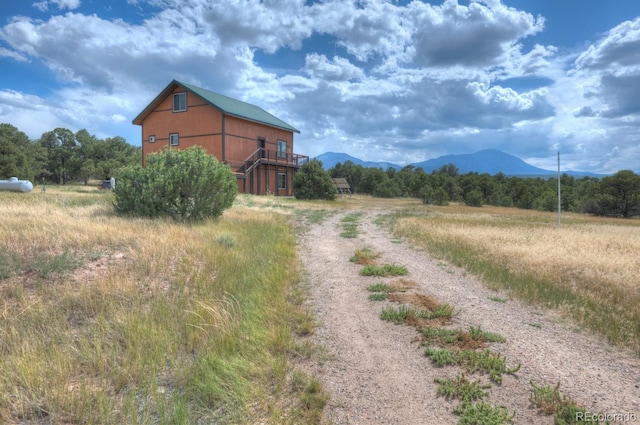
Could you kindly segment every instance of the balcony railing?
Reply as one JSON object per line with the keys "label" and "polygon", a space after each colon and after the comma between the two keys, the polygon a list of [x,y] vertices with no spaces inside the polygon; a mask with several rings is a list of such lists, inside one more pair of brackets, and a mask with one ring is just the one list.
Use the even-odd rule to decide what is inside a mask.
{"label": "balcony railing", "polygon": [[261,148],[255,152],[260,158],[266,162],[273,162],[287,164],[285,165],[301,166],[309,160],[309,157],[307,156],[291,153],[278,151],[268,150]]}
{"label": "balcony railing", "polygon": [[308,156],[284,152],[269,150],[263,148],[259,148],[246,158],[244,162],[240,167],[239,172],[246,174],[261,163],[269,164],[282,165],[293,167],[300,167],[310,160]]}

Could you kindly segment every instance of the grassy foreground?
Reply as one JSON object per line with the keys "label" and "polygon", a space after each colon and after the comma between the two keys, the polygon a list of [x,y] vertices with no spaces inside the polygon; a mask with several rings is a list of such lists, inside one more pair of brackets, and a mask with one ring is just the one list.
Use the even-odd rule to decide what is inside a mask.
{"label": "grassy foreground", "polygon": [[491,207],[477,208],[451,205],[446,207],[426,206],[401,210],[393,218],[393,226],[397,235],[481,277],[493,288],[506,290],[513,296],[536,304],[560,309],[585,326],[602,334],[613,344],[629,347],[640,355],[640,265],[637,254],[640,250],[640,220],[608,219],[565,213],[561,229],[556,226],[557,215],[536,211]]}
{"label": "grassy foreground", "polygon": [[121,218],[113,215],[110,194],[78,187],[20,194],[0,192],[0,423],[57,423],[108,424],[137,423],[183,424],[205,423],[318,423],[326,399],[317,380],[295,369],[290,359],[296,348],[296,335],[313,330],[302,304],[304,298],[295,249],[295,239],[284,215],[240,206],[228,210],[221,219],[190,226],[165,221]]}

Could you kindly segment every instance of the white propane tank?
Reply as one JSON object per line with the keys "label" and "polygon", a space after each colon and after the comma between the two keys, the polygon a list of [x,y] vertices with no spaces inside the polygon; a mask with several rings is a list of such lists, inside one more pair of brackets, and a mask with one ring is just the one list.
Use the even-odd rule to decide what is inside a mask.
{"label": "white propane tank", "polygon": [[20,180],[16,177],[10,177],[9,180],[0,180],[0,190],[5,190],[10,191],[27,193],[32,191],[33,187],[32,183],[27,180]]}

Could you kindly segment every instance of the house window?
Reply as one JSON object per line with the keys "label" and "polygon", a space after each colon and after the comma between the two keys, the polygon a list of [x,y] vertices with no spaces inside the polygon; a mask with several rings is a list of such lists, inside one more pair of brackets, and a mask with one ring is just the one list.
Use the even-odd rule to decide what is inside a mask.
{"label": "house window", "polygon": [[150,135],[148,140],[150,144],[151,143],[155,143],[156,139],[156,136],[154,135]]}
{"label": "house window", "polygon": [[179,142],[179,134],[177,133],[171,133],[169,136],[170,147],[171,146],[178,146]]}
{"label": "house window", "polygon": [[286,152],[287,150],[287,146],[286,141],[281,140],[277,140],[277,158],[286,158],[287,156]]}
{"label": "house window", "polygon": [[286,173],[278,173],[278,189],[286,189],[287,187],[287,177]]}
{"label": "house window", "polygon": [[186,111],[187,109],[187,94],[186,92],[182,92],[180,93],[175,93],[173,96],[173,112],[179,112]]}

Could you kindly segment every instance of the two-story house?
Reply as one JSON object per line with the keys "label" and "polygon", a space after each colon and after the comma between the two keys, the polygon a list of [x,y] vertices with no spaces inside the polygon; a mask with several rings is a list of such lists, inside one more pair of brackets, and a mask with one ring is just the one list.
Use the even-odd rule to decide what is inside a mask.
{"label": "two-story house", "polygon": [[257,106],[178,81],[174,80],[133,120],[133,124],[142,125],[142,149],[144,165],[146,155],[160,150],[168,146],[183,149],[198,145],[219,160],[228,164],[236,175],[239,193],[268,194],[291,196],[293,173],[308,160],[308,156],[293,154],[293,133],[300,133],[297,129]]}

